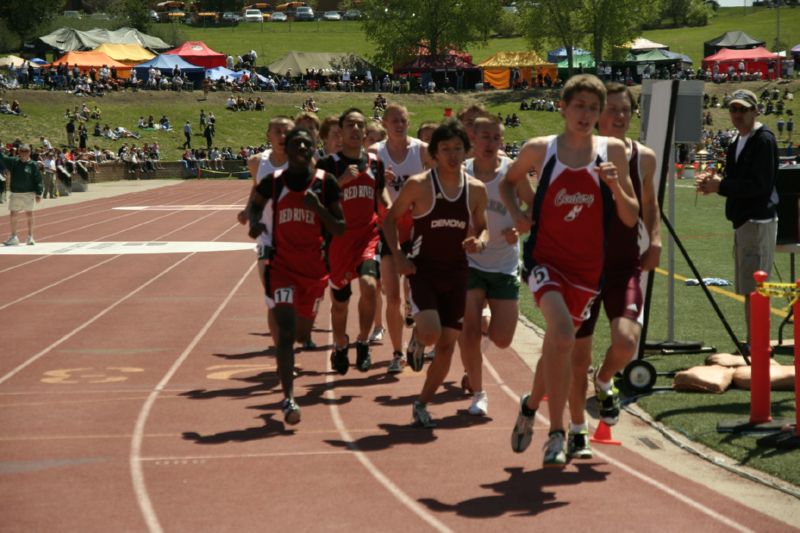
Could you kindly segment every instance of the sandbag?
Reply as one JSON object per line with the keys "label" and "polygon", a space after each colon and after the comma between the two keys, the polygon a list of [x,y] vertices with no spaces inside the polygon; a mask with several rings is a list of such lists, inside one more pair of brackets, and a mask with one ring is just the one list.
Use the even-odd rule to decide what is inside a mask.
{"label": "sandbag", "polygon": [[733,378],[734,369],[719,365],[708,365],[706,366],[698,366],[679,372],[675,375],[673,387],[676,391],[690,391],[699,392],[722,393],[730,386]]}
{"label": "sandbag", "polygon": [[[770,366],[770,384],[771,390],[782,391],[794,391],[795,370],[794,366],[776,364]],[[733,375],[733,383],[736,388],[746,390],[750,390],[751,382],[751,367],[744,367],[736,368]]]}
{"label": "sandbag", "polygon": [[[705,360],[706,365],[719,365],[727,367],[734,367],[748,366],[743,356],[727,353],[715,353],[709,355]],[[773,359],[769,359],[772,365],[778,365],[779,363]]]}

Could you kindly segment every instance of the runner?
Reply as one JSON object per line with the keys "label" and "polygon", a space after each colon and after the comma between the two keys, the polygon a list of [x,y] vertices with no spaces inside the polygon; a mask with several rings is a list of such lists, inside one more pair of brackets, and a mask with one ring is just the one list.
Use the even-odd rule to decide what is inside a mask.
{"label": "runner", "polygon": [[[520,234],[531,229],[529,237],[530,249],[523,254],[530,287],[546,322],[538,381],[544,384],[549,401],[550,434],[545,447],[544,466],[562,466],[566,463],[564,422],[563,417],[570,384],[570,354],[574,345],[575,332],[585,318],[601,284],[607,221],[614,203],[622,222],[631,227],[637,224],[639,208],[628,173],[624,142],[611,138],[595,137],[592,133],[605,104],[606,90],[599,78],[589,75],[579,75],[570,79],[563,90],[560,106],[565,129],[560,135],[534,138],[527,142],[501,182],[501,194]],[[530,402],[531,394],[526,394],[521,398],[519,415],[512,433],[512,449],[519,454],[531,443],[536,404]],[[515,188],[532,168],[539,174],[532,219],[517,206]]]}
{"label": "runner", "polygon": [[[443,382],[449,370],[452,354],[462,326],[466,296],[468,270],[466,254],[486,250],[488,238],[485,219],[486,189],[481,182],[465,174],[462,167],[466,153],[470,148],[469,139],[461,123],[450,120],[435,129],[428,152],[436,162],[436,169],[413,176],[406,181],[384,222],[386,240],[391,248],[398,273],[409,277],[416,330],[417,347],[411,355],[409,363],[416,372],[422,370],[425,345],[435,345],[436,356],[429,368],[421,393],[411,409],[413,422],[424,427],[434,427],[427,405]],[[408,257],[401,250],[397,223],[410,209],[413,219],[413,235],[412,250]]]}
{"label": "runner", "polygon": [[[268,242],[270,248],[264,255],[270,263],[265,276],[265,291],[267,305],[273,314],[276,329],[273,335],[277,353],[278,373],[285,398],[281,406],[286,424],[294,425],[301,420],[300,410],[294,398],[293,387],[295,326],[298,317],[313,321],[329,277],[322,258],[323,228],[335,235],[341,235],[345,228],[337,183],[334,177],[320,170],[314,171],[312,164],[314,145],[312,135],[305,129],[293,128],[285,138],[289,167],[269,175],[260,181],[253,194],[248,209],[251,238],[258,238],[265,230],[270,238]],[[268,215],[264,223],[263,212]]]}
{"label": "runner", "polygon": [[331,360],[332,367],[340,374],[346,374],[349,367],[348,351],[350,339],[346,333],[349,300],[352,293],[350,285],[352,280],[358,279],[360,292],[358,307],[359,321],[359,332],[356,344],[357,357],[355,366],[362,372],[368,371],[371,366],[369,338],[374,318],[376,285],[379,274],[379,241],[377,207],[379,200],[385,205],[389,202],[384,189],[384,174],[383,165],[377,157],[362,150],[366,124],[363,112],[351,107],[340,116],[338,126],[341,131],[341,151],[323,158],[316,166],[336,176],[342,193],[342,208],[348,225],[344,235],[332,239],[328,247],[328,257],[330,265],[330,282],[332,299],[331,316],[334,344]]}
{"label": "runner", "polygon": [[[409,116],[406,107],[396,104],[391,104],[386,109],[383,116],[383,124],[388,136],[387,140],[373,145],[370,149],[383,163],[385,170],[386,189],[391,202],[395,201],[404,183],[410,176],[422,173],[430,160],[427,150],[427,144],[408,136]],[[393,350],[393,357],[388,369],[389,374],[402,372],[404,362],[402,349],[403,345],[403,314],[401,310],[401,292],[403,285],[392,256],[392,251],[382,235],[380,274],[383,291],[385,295],[386,315],[386,323]],[[396,223],[398,229],[401,248],[408,254],[413,224],[410,212],[406,212]]]}
{"label": "runner", "polygon": [[[468,254],[469,272],[463,330],[459,338],[460,355],[465,369],[464,385],[475,393],[468,411],[472,415],[487,415],[488,398],[482,384],[481,322],[482,312],[487,302],[491,311],[491,319],[488,330],[488,337],[499,349],[510,346],[516,328],[518,313],[519,281],[519,255],[518,234],[513,220],[502,202],[499,191],[499,182],[511,163],[510,159],[500,154],[503,144],[503,126],[496,117],[477,117],[473,125],[475,144],[473,150],[474,158],[466,160],[465,171],[486,185],[488,199],[486,213],[489,238],[487,249],[482,253]],[[517,182],[517,197],[529,207],[533,202],[533,191],[528,180],[524,179]]]}

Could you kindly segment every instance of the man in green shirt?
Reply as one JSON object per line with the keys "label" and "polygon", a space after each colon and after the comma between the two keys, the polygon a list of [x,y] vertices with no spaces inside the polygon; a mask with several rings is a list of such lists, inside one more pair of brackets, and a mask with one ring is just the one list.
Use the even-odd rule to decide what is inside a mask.
{"label": "man in green shirt", "polygon": [[18,212],[25,211],[27,216],[28,230],[27,245],[35,245],[33,236],[34,218],[33,214],[34,204],[41,201],[43,193],[43,179],[37,163],[31,160],[31,149],[29,145],[21,144],[18,150],[18,157],[13,157],[0,153],[0,161],[4,167],[10,171],[10,188],[11,194],[9,204],[11,228],[11,235],[4,245],[11,246],[18,245],[17,228]]}

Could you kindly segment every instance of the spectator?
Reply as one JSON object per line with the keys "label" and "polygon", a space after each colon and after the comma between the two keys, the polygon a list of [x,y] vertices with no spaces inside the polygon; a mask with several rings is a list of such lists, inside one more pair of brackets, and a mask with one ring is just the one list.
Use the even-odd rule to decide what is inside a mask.
{"label": "spectator", "polygon": [[191,143],[192,129],[189,121],[187,120],[184,125],[183,130],[185,138],[185,141],[182,147],[186,150],[186,148],[191,149]]}
{"label": "spectator", "polygon": [[31,160],[31,147],[25,143],[18,147],[18,157],[13,157],[0,153],[0,163],[11,173],[11,194],[9,203],[11,235],[3,244],[10,246],[18,245],[17,227],[19,212],[26,211],[28,232],[27,245],[35,245],[33,234],[34,226],[34,203],[41,202],[43,191],[43,181],[37,163]]}

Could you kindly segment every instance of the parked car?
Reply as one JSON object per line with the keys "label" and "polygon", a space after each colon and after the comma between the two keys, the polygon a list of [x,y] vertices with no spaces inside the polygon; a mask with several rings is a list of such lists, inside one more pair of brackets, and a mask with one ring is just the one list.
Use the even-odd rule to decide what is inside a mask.
{"label": "parked car", "polygon": [[314,12],[312,8],[307,6],[297,7],[294,17],[295,21],[313,21],[315,18]]}
{"label": "parked car", "polygon": [[344,20],[360,20],[362,17],[362,13],[357,9],[350,9],[345,12],[344,17],[343,15]]}
{"label": "parked car", "polygon": [[154,10],[149,10],[148,17],[151,22],[158,22],[160,21],[158,13]]}
{"label": "parked car", "polygon": [[223,12],[221,19],[222,23],[226,25],[236,25],[242,21],[242,17],[234,12]]}
{"label": "parked car", "polygon": [[63,17],[67,18],[80,19],[83,17],[79,11],[72,10],[68,10],[63,12]]}
{"label": "parked car", "polygon": [[244,13],[244,18],[243,16],[245,22],[263,22],[263,16],[261,11],[257,9],[247,9]]}
{"label": "parked car", "polygon": [[326,11],[323,15],[323,20],[328,21],[338,21],[342,20],[342,17],[339,12],[335,11]]}
{"label": "parked car", "polygon": [[285,13],[275,11],[277,12],[272,13],[270,20],[273,22],[285,22],[289,19]]}

